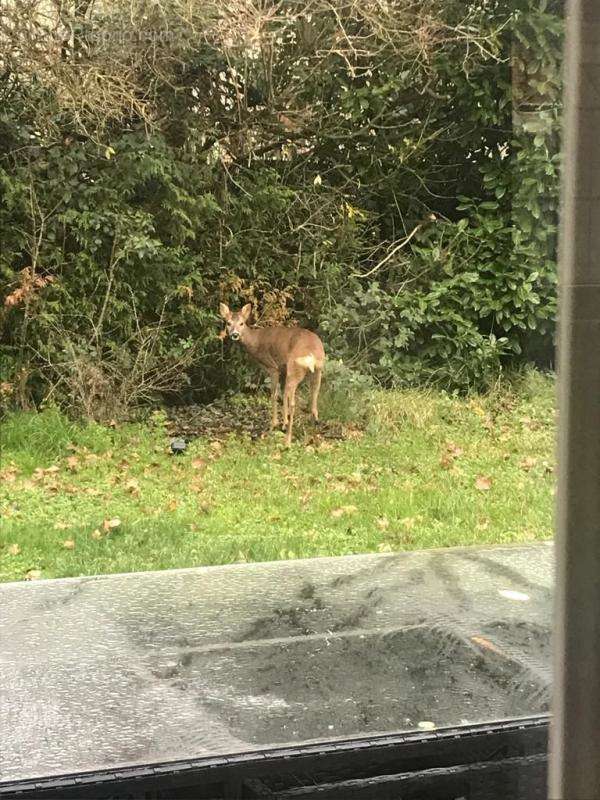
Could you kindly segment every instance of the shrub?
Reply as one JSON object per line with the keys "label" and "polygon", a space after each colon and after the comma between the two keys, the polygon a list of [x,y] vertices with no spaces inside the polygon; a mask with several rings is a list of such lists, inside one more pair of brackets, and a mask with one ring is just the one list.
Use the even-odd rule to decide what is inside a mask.
{"label": "shrub", "polygon": [[[232,305],[253,301],[264,321],[295,321],[322,330],[329,354],[388,386],[433,382],[462,391],[492,382],[505,365],[520,362],[531,334],[551,342],[555,312],[555,233],[560,105],[561,2],[498,1],[466,6],[457,0],[370,4],[314,2],[309,16],[300,0],[273,17],[269,5],[169,2],[160,14],[124,0],[103,7],[62,4],[60,21],[74,34],[69,49],[55,47],[56,27],[30,26],[18,3],[7,9],[11,22],[0,31],[6,67],[0,80],[0,228],[2,392],[5,404],[24,406],[41,400],[56,385],[75,393],[80,411],[91,413],[122,384],[136,359],[132,337],[164,321],[155,349],[155,377],[172,364],[171,377],[179,375],[181,344],[193,345],[198,358],[187,363],[188,386],[203,399],[248,385],[250,372],[242,359],[224,362],[216,308],[224,298]],[[152,401],[166,386],[152,379],[153,389],[138,392],[135,403]],[[90,353],[84,344],[97,329],[106,344]],[[77,358],[65,357],[57,330],[65,331]],[[94,399],[83,399],[81,385],[94,386]],[[169,379],[168,392],[180,389]]]}

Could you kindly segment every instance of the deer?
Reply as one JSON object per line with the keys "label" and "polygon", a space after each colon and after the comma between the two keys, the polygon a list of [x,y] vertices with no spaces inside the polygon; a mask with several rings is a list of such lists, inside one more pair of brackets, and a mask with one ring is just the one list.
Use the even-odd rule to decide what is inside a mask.
{"label": "deer", "polygon": [[318,401],[325,355],[323,344],[317,334],[305,328],[276,326],[266,327],[252,327],[248,323],[252,310],[251,304],[246,304],[237,312],[233,312],[225,303],[221,303],[219,308],[220,314],[226,324],[225,333],[233,342],[240,342],[251,357],[269,374],[271,382],[271,430],[278,427],[278,403],[280,387],[280,377],[285,373],[285,381],[283,397],[283,429],[287,427],[285,443],[288,448],[291,444],[294,418],[296,390],[307,374],[311,373],[311,415],[316,424],[319,420]]}

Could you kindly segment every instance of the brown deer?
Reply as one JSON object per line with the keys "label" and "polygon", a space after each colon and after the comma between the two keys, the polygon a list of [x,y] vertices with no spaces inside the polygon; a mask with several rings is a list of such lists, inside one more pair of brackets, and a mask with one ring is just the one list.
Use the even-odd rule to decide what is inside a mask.
{"label": "brown deer", "polygon": [[280,376],[285,373],[285,385],[283,397],[283,427],[287,425],[286,444],[291,445],[296,389],[307,373],[311,373],[312,382],[311,401],[311,415],[318,422],[318,408],[317,404],[325,355],[322,342],[316,334],[306,329],[293,327],[252,327],[247,323],[251,313],[251,304],[246,304],[239,312],[232,312],[226,304],[220,303],[220,314],[226,323],[226,334],[234,341],[240,341],[249,354],[269,373],[271,380],[272,429],[278,426],[278,401]]}

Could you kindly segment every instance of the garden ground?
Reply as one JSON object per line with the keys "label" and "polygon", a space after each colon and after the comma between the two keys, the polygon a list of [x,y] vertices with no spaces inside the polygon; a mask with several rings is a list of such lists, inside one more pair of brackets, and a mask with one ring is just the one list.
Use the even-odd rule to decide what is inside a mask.
{"label": "garden ground", "polygon": [[[301,422],[292,448],[284,449],[282,433],[262,434],[269,416],[265,399],[232,398],[207,411],[155,413],[143,422],[109,426],[71,422],[56,409],[10,415],[3,421],[0,503],[0,580],[5,581],[196,566],[201,565],[464,545],[528,541],[552,536],[555,415],[553,378],[529,372],[482,395],[459,399],[433,390],[364,391],[353,398],[323,392],[323,426],[314,430],[308,421]],[[169,441],[176,432],[191,438],[185,453],[173,457]]]}

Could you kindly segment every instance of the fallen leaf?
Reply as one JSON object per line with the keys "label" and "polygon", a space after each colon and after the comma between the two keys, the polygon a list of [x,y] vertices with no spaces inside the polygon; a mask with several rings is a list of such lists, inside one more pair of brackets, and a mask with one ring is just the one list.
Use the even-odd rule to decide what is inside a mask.
{"label": "fallen leaf", "polygon": [[74,455],[67,457],[66,462],[68,469],[72,471],[76,471],[79,467],[80,461],[78,457]]}
{"label": "fallen leaf", "polygon": [[329,442],[325,441],[323,441],[319,443],[318,448],[317,446],[318,451],[322,452],[329,451],[333,449],[333,444]]}
{"label": "fallen leaf", "polygon": [[453,442],[449,441],[446,446],[446,451],[447,449],[448,454],[454,458],[460,457],[464,452],[462,448]]}
{"label": "fallen leaf", "polygon": [[26,580],[37,580],[41,578],[41,570],[34,569],[30,569],[26,574]]}
{"label": "fallen leaf", "polygon": [[331,484],[330,490],[340,494],[345,494],[349,492],[350,488],[344,483],[338,480]]}
{"label": "fallen leaf", "polygon": [[305,507],[308,505],[312,498],[312,492],[308,491],[303,494],[302,494],[300,498],[300,502],[303,507]]}
{"label": "fallen leaf", "polygon": [[0,471],[0,480],[5,483],[13,483],[16,479],[16,477],[19,471],[17,467],[11,466]]}
{"label": "fallen leaf", "polygon": [[452,468],[454,464],[454,459],[450,453],[444,453],[440,459],[440,465],[442,469],[448,470]]}
{"label": "fallen leaf", "polygon": [[65,530],[72,526],[70,526],[70,524],[63,522],[59,521],[54,524],[54,529],[57,530]]}
{"label": "fallen leaf", "polygon": [[71,539],[70,539],[63,541],[63,548],[69,550],[74,550],[75,548],[75,541]]}
{"label": "fallen leaf", "polygon": [[339,518],[343,516],[348,514],[352,514],[358,511],[357,507],[352,505],[348,505],[332,510],[331,515],[334,518]]}
{"label": "fallen leaf", "polygon": [[8,546],[8,551],[9,555],[13,556],[17,556],[21,553],[21,549],[19,545],[20,544],[15,543]]}
{"label": "fallen leaf", "polygon": [[118,518],[114,518],[110,519],[105,519],[102,526],[104,531],[108,533],[113,529],[118,528],[121,524],[121,520]]}
{"label": "fallen leaf", "polygon": [[351,440],[357,440],[362,439],[364,435],[364,431],[354,427],[346,426],[344,429],[344,434],[346,439]]}
{"label": "fallen leaf", "polygon": [[347,479],[350,484],[356,486],[360,485],[363,481],[363,474],[358,470],[353,473],[349,475]]}
{"label": "fallen leaf", "polygon": [[191,461],[191,466],[195,469],[203,469],[206,467],[207,463],[204,458],[197,458]]}
{"label": "fallen leaf", "polygon": [[492,479],[489,477],[480,475],[476,478],[475,483],[475,488],[481,491],[490,491],[492,484]]}
{"label": "fallen leaf", "polygon": [[95,529],[90,535],[92,539],[96,540],[100,540],[101,539],[103,534],[102,533],[99,529]]}
{"label": "fallen leaf", "polygon": [[529,471],[537,464],[537,459],[533,457],[525,457],[519,464],[520,468],[525,471]]}
{"label": "fallen leaf", "polygon": [[13,506],[10,506],[3,508],[1,516],[8,518],[15,516],[17,517],[21,516],[21,512]]}
{"label": "fallen leaf", "polygon": [[140,488],[138,480],[131,478],[133,479],[128,480],[125,485],[126,491],[136,497],[140,495]]}
{"label": "fallen leaf", "polygon": [[53,465],[43,470],[44,474],[54,474],[60,471],[60,470],[59,466],[55,465]]}
{"label": "fallen leaf", "polygon": [[483,648],[502,655],[501,650],[495,646],[492,642],[481,636],[472,636],[471,641],[476,644]]}

